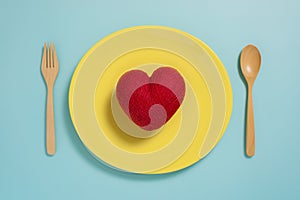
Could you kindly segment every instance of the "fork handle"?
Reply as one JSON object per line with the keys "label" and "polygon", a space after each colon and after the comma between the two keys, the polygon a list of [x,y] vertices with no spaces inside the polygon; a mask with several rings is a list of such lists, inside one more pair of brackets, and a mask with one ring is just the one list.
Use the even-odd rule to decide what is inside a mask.
{"label": "fork handle", "polygon": [[55,133],[54,122],[54,118],[53,99],[53,89],[52,87],[48,87],[47,94],[47,98],[46,123],[46,146],[47,154],[50,155],[54,155],[55,153],[56,146],[55,139]]}

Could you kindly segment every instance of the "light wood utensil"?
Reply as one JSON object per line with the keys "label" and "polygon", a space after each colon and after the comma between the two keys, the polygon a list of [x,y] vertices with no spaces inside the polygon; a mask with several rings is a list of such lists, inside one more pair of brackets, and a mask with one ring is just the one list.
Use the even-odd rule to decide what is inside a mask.
{"label": "light wood utensil", "polygon": [[46,118],[46,146],[47,154],[50,155],[54,155],[55,153],[56,146],[55,137],[54,114],[53,103],[53,91],[54,85],[59,69],[58,58],[57,60],[56,50],[54,46],[54,44],[50,44],[48,48],[45,42],[44,46],[42,60],[41,69],[45,82],[47,86],[47,97]]}
{"label": "light wood utensil", "polygon": [[253,45],[249,45],[243,48],[240,58],[240,62],[241,70],[244,76],[248,86],[248,94],[247,115],[246,136],[246,152],[247,156],[251,157],[254,156],[255,152],[255,138],[254,117],[253,107],[252,94],[252,90],[254,82],[260,69],[261,60],[261,56],[259,50]]}

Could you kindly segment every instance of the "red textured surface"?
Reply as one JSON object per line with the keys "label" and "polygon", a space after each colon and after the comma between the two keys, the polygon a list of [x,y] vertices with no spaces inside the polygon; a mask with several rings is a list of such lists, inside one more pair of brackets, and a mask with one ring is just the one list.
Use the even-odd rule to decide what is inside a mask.
{"label": "red textured surface", "polygon": [[150,77],[144,72],[140,70],[131,70],[122,75],[118,82],[116,90],[116,95],[120,105],[126,114],[130,117],[133,122],[145,130],[149,130],[149,131],[157,129],[164,125],[174,114],[180,106],[183,100],[185,93],[185,85],[184,80],[177,70],[170,67],[161,67],[154,71],[151,77]]}
{"label": "red textured surface", "polygon": [[[135,90],[130,99],[129,104],[129,111],[131,118],[138,126],[143,127],[148,125],[151,121],[149,114],[149,110],[153,105],[158,104],[162,105],[165,109],[166,113],[166,119],[162,122],[161,126],[170,119],[177,110],[179,108],[180,104],[177,98],[173,92],[168,88],[162,85],[153,83],[148,84],[144,85],[139,88]],[[155,116],[158,117],[160,116]]]}

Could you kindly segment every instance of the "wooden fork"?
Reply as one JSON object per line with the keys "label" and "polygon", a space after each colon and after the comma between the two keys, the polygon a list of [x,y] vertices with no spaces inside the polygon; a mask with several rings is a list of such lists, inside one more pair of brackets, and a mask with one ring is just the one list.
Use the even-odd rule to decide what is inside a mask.
{"label": "wooden fork", "polygon": [[53,91],[54,85],[59,69],[58,58],[57,60],[56,50],[53,43],[49,45],[48,49],[46,43],[44,43],[44,46],[42,60],[41,69],[45,82],[47,86],[47,98],[46,119],[46,146],[47,154],[50,155],[54,155],[55,153],[56,146],[55,141],[54,114],[53,105]]}

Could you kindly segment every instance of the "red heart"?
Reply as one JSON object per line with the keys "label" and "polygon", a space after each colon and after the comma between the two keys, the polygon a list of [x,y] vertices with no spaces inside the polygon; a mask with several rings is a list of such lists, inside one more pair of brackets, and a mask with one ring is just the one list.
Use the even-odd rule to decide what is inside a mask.
{"label": "red heart", "polygon": [[170,67],[162,67],[155,70],[150,78],[146,73],[140,70],[131,70],[122,75],[117,84],[116,95],[121,107],[134,123],[143,129],[149,131],[157,129],[164,125],[174,114],[180,106],[183,100],[185,93],[185,85],[184,80],[180,74],[174,69]]}

